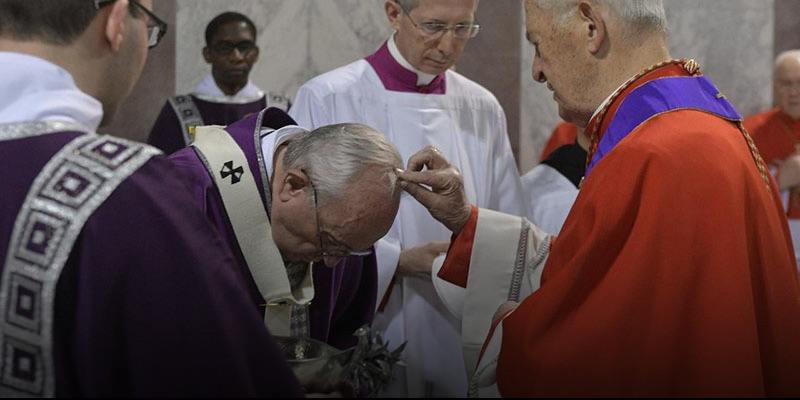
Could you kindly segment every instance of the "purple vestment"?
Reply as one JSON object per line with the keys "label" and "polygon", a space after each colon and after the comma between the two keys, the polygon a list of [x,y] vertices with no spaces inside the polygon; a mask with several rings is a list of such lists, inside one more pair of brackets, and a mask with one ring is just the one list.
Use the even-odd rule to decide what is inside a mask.
{"label": "purple vestment", "polygon": [[[57,281],[53,321],[39,321],[40,326],[52,325],[53,370],[41,372],[54,375],[55,395],[75,397],[302,396],[302,390],[274,341],[256,314],[235,312],[249,307],[233,269],[233,257],[188,194],[173,166],[163,156],[155,156],[126,178],[88,218],[75,242]],[[4,185],[0,216],[0,260],[6,260],[16,219],[34,179],[51,157],[68,143],[85,134],[81,132],[61,132],[0,141],[0,181]],[[12,364],[9,360],[23,354],[4,347],[0,365],[3,384],[9,379],[30,379],[29,393],[37,395],[36,374],[27,371],[41,366],[24,363],[6,370]],[[24,316],[24,310],[36,310],[48,298],[24,297],[9,296],[8,308]],[[19,320],[7,319],[4,326],[19,324]],[[54,231],[45,231],[44,240],[51,240]],[[76,189],[66,184],[64,191]]]}
{"label": "purple vestment", "polygon": [[[195,125],[220,125],[225,126],[233,123],[251,114],[257,113],[267,107],[266,97],[250,103],[238,104],[213,102],[204,100],[192,95],[182,97],[191,99],[199,112],[199,122]],[[168,101],[162,109],[148,137],[147,143],[160,149],[169,155],[187,146],[183,132],[184,128],[173,106]]]}
{"label": "purple vestment", "polygon": [[[311,338],[325,342],[339,348],[354,346],[357,339],[351,335],[360,326],[371,323],[374,314],[377,292],[377,268],[374,254],[364,257],[348,257],[331,269],[320,262],[313,265],[313,281],[315,296],[309,308]],[[210,219],[232,248],[239,265],[238,272],[247,288],[251,299],[251,308],[263,317],[265,301],[258,290],[236,240],[235,235],[225,212],[219,192],[206,168],[193,148],[186,148],[169,157],[187,179],[190,185],[192,194]],[[293,125],[294,121],[284,112],[276,108],[269,108],[261,115],[252,115],[226,128],[244,153],[262,199],[262,203],[268,211],[265,189],[269,184],[263,164],[264,158],[272,159],[271,155],[261,157],[260,131],[262,126],[276,129],[288,125]]]}

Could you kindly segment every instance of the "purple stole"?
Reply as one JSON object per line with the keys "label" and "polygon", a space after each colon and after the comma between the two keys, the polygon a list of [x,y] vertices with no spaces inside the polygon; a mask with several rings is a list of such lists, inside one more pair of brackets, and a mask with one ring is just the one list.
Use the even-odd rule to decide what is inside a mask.
{"label": "purple stole", "polygon": [[713,84],[709,79],[703,76],[697,77],[670,77],[653,80],[637,88],[626,97],[615,114],[607,130],[600,141],[597,149],[586,171],[587,177],[596,164],[621,141],[641,124],[656,115],[673,111],[690,109],[704,111],[725,119],[738,122],[742,120],[741,116]]}

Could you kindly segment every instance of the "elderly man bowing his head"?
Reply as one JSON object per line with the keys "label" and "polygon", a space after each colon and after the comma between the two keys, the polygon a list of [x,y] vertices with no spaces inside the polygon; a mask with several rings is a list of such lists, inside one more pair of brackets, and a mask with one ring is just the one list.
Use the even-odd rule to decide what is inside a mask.
{"label": "elderly man bowing his head", "polygon": [[273,335],[311,337],[341,348],[355,345],[354,331],[373,319],[376,300],[376,275],[375,256],[370,247],[390,229],[398,208],[400,193],[396,170],[403,163],[394,145],[372,128],[359,124],[341,124],[325,126],[311,132],[296,126],[284,112],[276,108],[270,108],[227,127],[199,127],[192,147],[179,151],[170,157],[190,181],[194,197],[226,240],[237,258],[239,276],[248,288],[253,308],[262,316]]}
{"label": "elderly man bowing his head", "polygon": [[[527,37],[536,49],[532,77],[552,89],[562,117],[586,128],[591,140],[588,169],[574,205],[557,240],[524,219],[469,206],[458,171],[436,150],[429,147],[413,157],[403,178],[409,191],[456,235],[440,276],[467,288],[463,329],[465,350],[478,350],[489,334],[471,385],[471,393],[511,396],[797,396],[800,392],[800,341],[800,287],[787,226],[776,187],[737,112],[691,60],[673,59],[667,50],[666,23],[661,0],[633,0],[531,1],[525,2]],[[431,192],[415,183],[429,184]]]}

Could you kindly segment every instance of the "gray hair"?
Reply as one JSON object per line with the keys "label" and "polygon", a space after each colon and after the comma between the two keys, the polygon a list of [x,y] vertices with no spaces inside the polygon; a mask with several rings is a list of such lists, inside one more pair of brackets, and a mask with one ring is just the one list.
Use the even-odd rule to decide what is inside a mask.
{"label": "gray hair", "polygon": [[[668,31],[668,25],[662,0],[592,0],[596,4],[603,5],[620,18],[626,25],[625,33],[629,38],[643,32],[654,32],[666,35]],[[553,10],[556,14],[556,24],[562,24],[576,10],[576,6],[579,0],[533,0],[534,5],[540,9]]]}
{"label": "gray hair", "polygon": [[[402,8],[408,12],[409,12],[415,8],[419,5],[419,0],[392,0],[399,4]],[[478,4],[480,0],[476,0],[476,5]]]}
{"label": "gray hair", "polygon": [[344,197],[346,189],[369,167],[377,168],[382,174],[381,178],[389,194],[400,193],[396,170],[403,167],[402,158],[395,145],[382,134],[366,125],[355,123],[343,123],[324,126],[307,133],[300,134],[289,141],[282,165],[287,169],[295,168],[304,170],[311,180],[319,197],[317,201],[321,204],[328,200],[337,200]]}

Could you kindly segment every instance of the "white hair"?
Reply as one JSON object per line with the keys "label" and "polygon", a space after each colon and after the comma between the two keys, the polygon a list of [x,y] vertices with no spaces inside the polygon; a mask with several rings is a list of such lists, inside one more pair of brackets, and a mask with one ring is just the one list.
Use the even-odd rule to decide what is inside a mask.
{"label": "white hair", "polygon": [[286,169],[302,169],[309,177],[319,197],[317,201],[321,204],[328,200],[337,200],[343,198],[348,187],[352,183],[369,167],[376,168],[380,173],[380,181],[374,184],[385,184],[388,193],[393,194],[400,192],[396,171],[403,168],[402,158],[394,144],[383,135],[366,125],[354,123],[343,123],[324,126],[309,132],[300,134],[290,141],[284,156],[283,165]]}
{"label": "white hair", "polygon": [[[627,36],[634,36],[644,32],[654,32],[666,35],[668,31],[667,19],[662,0],[591,0],[596,4],[605,6],[625,23],[625,32]],[[579,0],[533,0],[534,5],[539,9],[552,10],[556,13],[556,24],[563,24],[575,11]]]}
{"label": "white hair", "polygon": [[800,62],[800,49],[793,49],[791,50],[787,50],[780,53],[776,58],[774,64],[775,69],[777,72],[778,67],[785,61],[792,58],[796,59]]}

